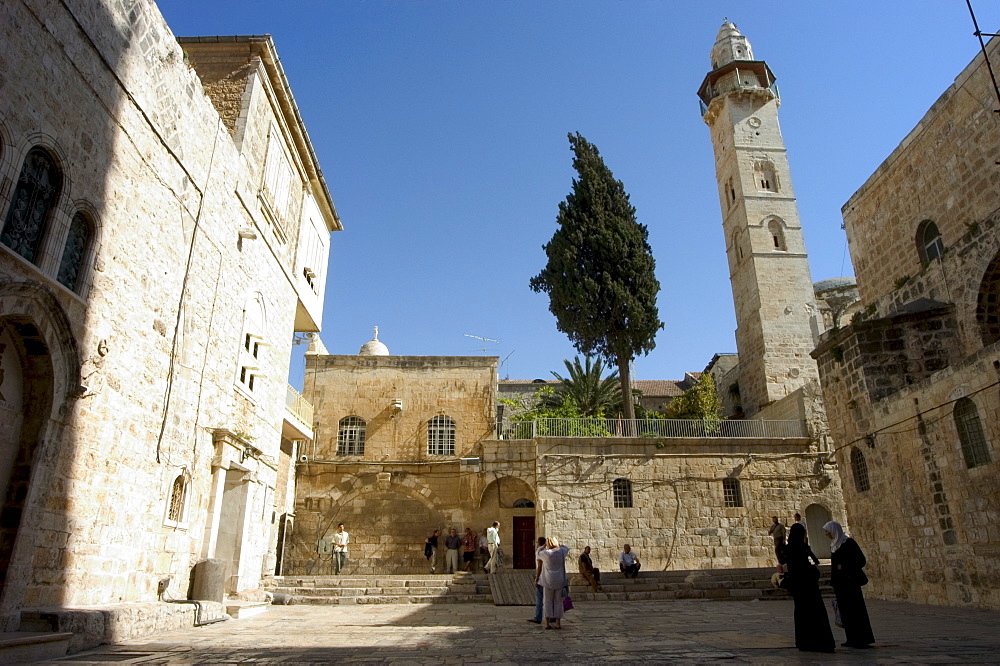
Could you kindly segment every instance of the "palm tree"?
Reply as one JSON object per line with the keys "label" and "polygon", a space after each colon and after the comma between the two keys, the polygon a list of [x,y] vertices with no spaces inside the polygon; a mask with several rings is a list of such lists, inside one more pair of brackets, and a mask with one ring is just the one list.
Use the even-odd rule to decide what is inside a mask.
{"label": "palm tree", "polygon": [[595,417],[620,410],[622,405],[622,392],[617,370],[612,371],[607,377],[601,377],[608,368],[600,358],[594,359],[587,355],[583,366],[579,357],[575,357],[572,363],[568,360],[563,360],[569,376],[565,378],[552,370],[552,375],[562,384],[553,397],[560,402],[570,399],[575,403],[580,414],[585,417]]}

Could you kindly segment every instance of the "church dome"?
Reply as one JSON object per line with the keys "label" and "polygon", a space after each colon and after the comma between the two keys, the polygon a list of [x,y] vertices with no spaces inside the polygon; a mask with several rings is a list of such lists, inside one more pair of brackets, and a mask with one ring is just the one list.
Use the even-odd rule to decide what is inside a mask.
{"label": "church dome", "polygon": [[377,325],[374,329],[374,334],[373,339],[365,343],[358,352],[358,355],[369,356],[386,356],[390,355],[388,348],[382,342],[378,340],[378,329]]}
{"label": "church dome", "polygon": [[813,288],[815,294],[820,294],[827,291],[852,287],[856,287],[856,279],[853,277],[837,277],[830,278],[814,283]]}

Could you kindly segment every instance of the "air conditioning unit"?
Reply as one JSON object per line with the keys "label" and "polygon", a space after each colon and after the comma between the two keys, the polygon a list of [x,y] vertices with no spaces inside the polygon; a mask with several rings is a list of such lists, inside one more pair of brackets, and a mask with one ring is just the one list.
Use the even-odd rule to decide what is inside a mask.
{"label": "air conditioning unit", "polygon": [[305,454],[301,454],[303,455],[299,455],[298,460],[299,463],[305,464],[310,462],[310,457]]}
{"label": "air conditioning unit", "polygon": [[464,466],[473,466],[478,467],[481,463],[481,458],[477,457],[470,457],[468,458],[460,458],[460,464]]}

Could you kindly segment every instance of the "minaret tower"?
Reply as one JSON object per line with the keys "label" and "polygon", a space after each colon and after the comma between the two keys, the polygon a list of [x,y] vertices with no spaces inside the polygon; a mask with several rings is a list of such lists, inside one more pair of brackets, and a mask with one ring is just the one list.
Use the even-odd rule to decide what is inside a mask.
{"label": "minaret tower", "polygon": [[739,386],[741,403],[746,415],[752,417],[767,405],[786,396],[819,375],[810,354],[818,335],[812,282],[784,144],[778,122],[779,98],[774,76],[764,61],[754,59],[750,43],[734,24],[725,19],[711,52],[712,69],[699,88],[703,117],[711,131],[737,323],[736,338],[739,357]]}

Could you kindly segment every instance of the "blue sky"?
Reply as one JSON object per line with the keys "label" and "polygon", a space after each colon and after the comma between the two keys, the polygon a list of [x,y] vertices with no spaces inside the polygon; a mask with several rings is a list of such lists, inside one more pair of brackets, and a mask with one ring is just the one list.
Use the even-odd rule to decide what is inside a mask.
{"label": "blue sky", "polygon": [[[695,92],[709,68],[709,53],[724,16],[734,21],[775,74],[782,98],[780,116],[814,281],[852,273],[839,208],[880,164],[980,49],[964,0],[804,2],[539,1],[364,1],[162,0],[159,6],[175,35],[272,34],[346,230],[334,234],[322,337],[330,353],[355,354],[376,324],[392,354],[445,355],[482,354],[484,344],[466,334],[499,340],[485,348],[502,359],[501,378],[546,378],[576,353],[548,311],[548,296],[531,292],[527,282],[546,262],[542,247],[554,232],[556,213],[574,178],[566,133],[579,131],[598,147],[615,176],[624,182],[640,221],[647,226],[662,288],[658,302],[664,325],[652,353],[635,361],[637,379],[679,379],[685,371],[702,370],[714,353],[735,351],[734,315],[708,129],[700,118]],[[982,30],[1000,32],[1000,2],[973,0]]]}

